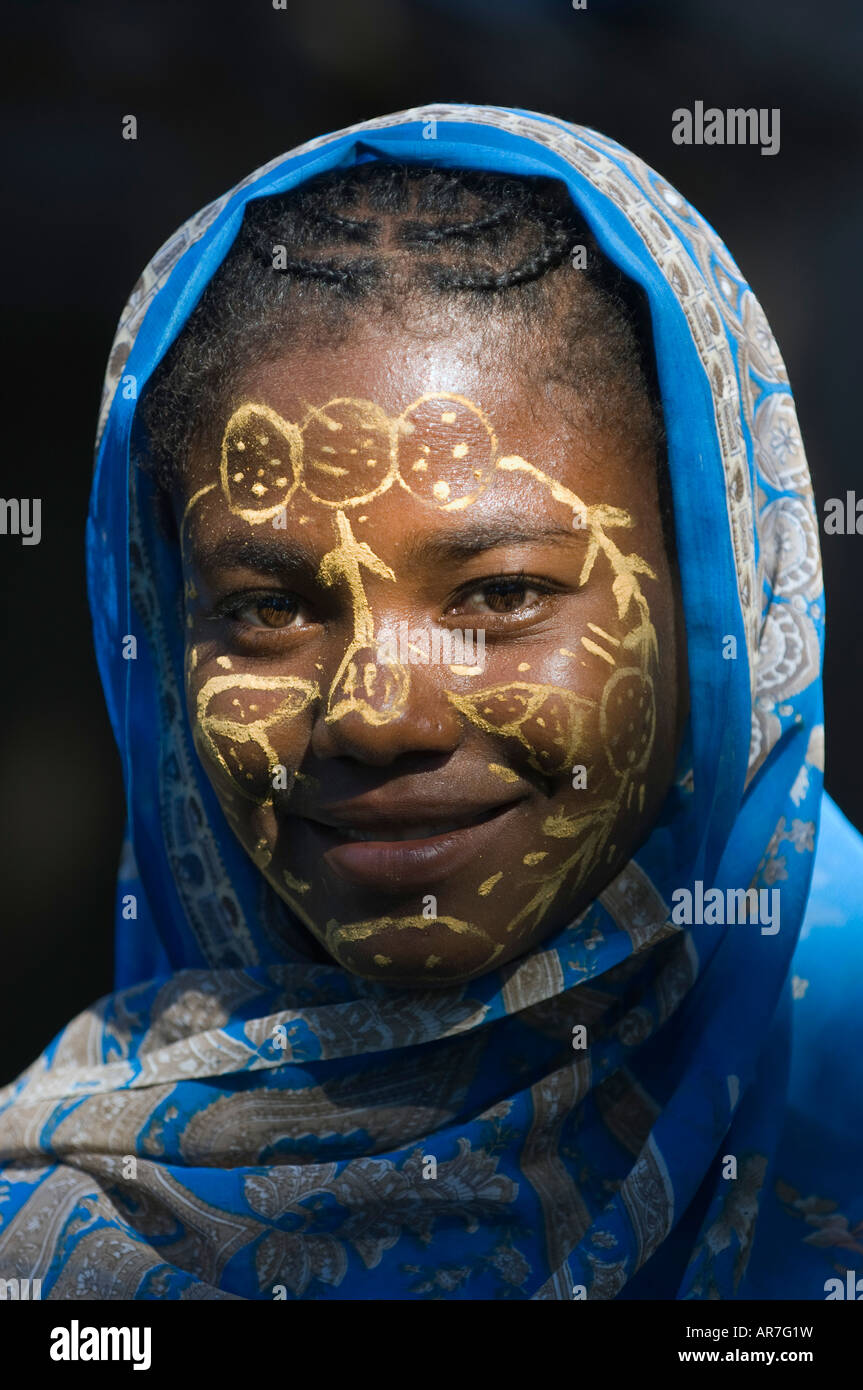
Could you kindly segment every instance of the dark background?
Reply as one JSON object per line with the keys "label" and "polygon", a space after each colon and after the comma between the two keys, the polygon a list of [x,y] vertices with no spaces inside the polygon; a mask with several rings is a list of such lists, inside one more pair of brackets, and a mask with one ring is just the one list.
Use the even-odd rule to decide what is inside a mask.
{"label": "dark background", "polygon": [[[720,232],[764,306],[789,369],[819,502],[863,485],[860,466],[861,170],[863,15],[857,0],[764,0],[593,0],[580,12],[567,0],[288,0],[285,12],[266,0],[220,3],[21,0],[4,11],[2,225],[4,431],[0,451],[3,496],[42,496],[42,543],[33,547],[0,535],[3,592],[2,791],[0,1081],[16,1074],[74,1014],[112,986],[113,883],[124,820],[120,774],[92,652],[84,573],[84,529],[98,398],[113,330],[126,296],[152,253],[185,218],[274,155],[327,130],[425,102],[450,100],[527,107],[595,127],[635,150],[680,189]],[[827,671],[828,789],[858,826],[863,827],[858,719],[863,693],[863,537],[822,536],[828,603]],[[751,147],[678,147],[671,142],[671,111],[700,99],[708,105],[781,108],[781,150],[772,158]],[[138,117],[138,141],[121,139],[122,117]]]}

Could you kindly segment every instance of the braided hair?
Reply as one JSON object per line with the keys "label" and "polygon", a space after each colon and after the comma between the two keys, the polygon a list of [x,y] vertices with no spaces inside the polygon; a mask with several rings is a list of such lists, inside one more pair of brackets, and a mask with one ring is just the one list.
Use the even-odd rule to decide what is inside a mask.
{"label": "braided hair", "polygon": [[372,161],[321,175],[287,193],[248,203],[236,241],[206,289],[184,329],[155,372],[136,412],[135,454],[138,462],[155,476],[163,502],[175,487],[190,449],[197,443],[211,447],[243,375],[256,365],[279,358],[293,342],[344,340],[358,321],[374,314],[408,324],[420,301],[447,300],[462,313],[482,319],[500,315],[544,338],[530,368],[571,393],[580,423],[613,432],[655,459],[667,545],[674,547],[661,401],[652,349],[649,312],[644,294],[603,255],[563,184],[555,180]]}

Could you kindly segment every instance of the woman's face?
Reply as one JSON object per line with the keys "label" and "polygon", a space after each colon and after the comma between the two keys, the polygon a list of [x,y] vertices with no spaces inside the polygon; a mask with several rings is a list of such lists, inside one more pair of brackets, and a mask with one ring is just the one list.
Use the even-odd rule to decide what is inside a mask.
{"label": "woman's face", "polygon": [[533,386],[506,338],[461,325],[416,337],[370,327],[339,346],[295,350],[246,374],[237,401],[221,422],[221,455],[197,450],[186,473],[180,510],[185,583],[187,700],[197,749],[229,822],[258,868],[331,957],[357,975],[398,985],[427,987],[465,981],[518,956],[572,919],[621,868],[646,835],[667,792],[683,715],[679,606],[664,544],[653,462],[627,448],[625,421],[616,437],[578,432],[551,392]]}

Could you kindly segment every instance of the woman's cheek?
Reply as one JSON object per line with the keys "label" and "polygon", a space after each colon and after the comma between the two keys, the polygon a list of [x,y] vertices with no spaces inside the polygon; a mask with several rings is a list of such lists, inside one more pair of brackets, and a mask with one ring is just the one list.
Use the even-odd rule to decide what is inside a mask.
{"label": "woman's cheek", "polygon": [[653,679],[638,669],[630,667],[613,670],[594,696],[575,692],[563,686],[518,681],[499,683],[467,694],[448,692],[448,698],[466,722],[501,744],[502,752],[511,766],[539,773],[553,783],[596,794],[609,793],[619,781],[643,778],[649,763],[655,735],[656,716]]}
{"label": "woman's cheek", "polygon": [[238,791],[243,798],[259,806],[271,805],[275,793],[289,794],[307,746],[314,708],[320,693],[317,683],[298,676],[257,675],[224,668],[229,659],[222,657],[187,672],[187,695],[189,714],[196,749],[218,793],[231,797]]}
{"label": "woman's cheek", "polygon": [[534,771],[553,778],[568,768],[578,753],[593,742],[591,724],[596,724],[596,703],[565,688],[522,681],[495,684],[467,694],[448,692],[448,698],[465,720],[485,734],[506,741],[508,754],[515,763],[524,762]]}
{"label": "woman's cheek", "polygon": [[[534,924],[552,907],[564,887],[568,898],[584,889],[633,847],[646,803],[657,751],[657,720],[652,639],[652,629],[645,626],[628,637],[623,628],[616,640],[608,633],[604,657],[593,640],[584,648],[587,661],[579,663],[580,691],[569,689],[554,652],[521,680],[506,681],[469,692],[447,694],[463,720],[484,735],[500,753],[488,766],[506,782],[521,774],[540,773],[548,796],[537,820],[534,842],[522,844],[518,884],[510,882],[510,892],[527,891],[531,909],[517,913],[511,925],[520,932]],[[542,683],[534,678],[546,672],[562,683]],[[507,855],[501,886],[510,876],[511,858]],[[568,648],[559,652],[576,662],[579,655]]]}

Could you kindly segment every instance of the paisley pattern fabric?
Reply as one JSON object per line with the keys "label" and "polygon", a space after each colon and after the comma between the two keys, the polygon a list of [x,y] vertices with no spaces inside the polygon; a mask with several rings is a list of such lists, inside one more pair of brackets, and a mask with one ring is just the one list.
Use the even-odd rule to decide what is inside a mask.
{"label": "paisley pattern fabric", "polygon": [[[427,106],[326,135],[272,161],[189,221],[151,260],[122,314],[106,377],[87,537],[90,590],[100,670],[125,772],[130,827],[118,886],[117,991],[77,1017],[0,1097],[0,1277],[39,1278],[49,1299],[484,1299],[824,1297],[824,1279],[862,1263],[863,1216],[847,1117],[823,1113],[851,1084],[823,1083],[823,1009],[844,1007],[838,988],[863,910],[836,882],[838,843],[844,865],[861,862],[860,840],[822,794],[823,726],[820,679],[824,614],[816,511],[787,375],[764,314],[725,246],[685,199],[637,157],[596,132],[527,112],[467,106]],[[378,158],[556,177],[565,183],[607,254],[648,293],[666,422],[689,651],[692,716],[670,797],[647,843],[579,919],[518,961],[462,986],[423,992],[376,985],[311,959],[301,931],[235,841],[193,753],[183,700],[179,565],[152,522],[147,481],[129,467],[129,441],[136,400],[231,245],[247,201],[283,191],[326,169]],[[671,893],[699,882],[721,888],[779,888],[782,927],[675,925]],[[816,861],[827,866],[805,916],[823,804],[825,826]],[[792,1010],[800,1008],[808,1052],[792,1054]],[[830,939],[800,970],[792,957],[808,943]],[[588,1026],[590,1048],[573,1047],[575,1025]],[[137,659],[123,660],[124,638],[136,637]]]}

